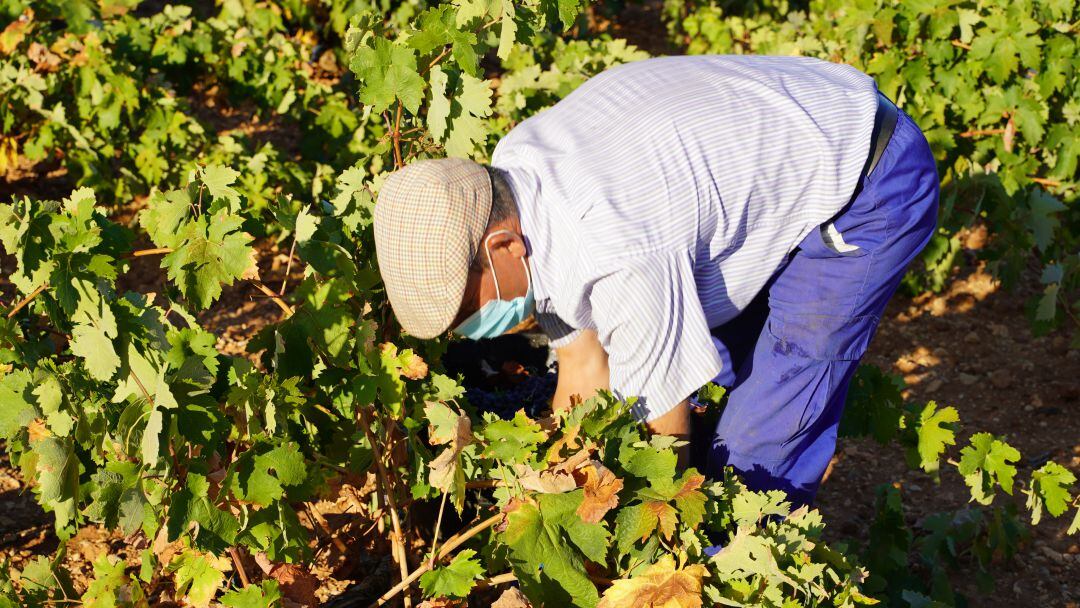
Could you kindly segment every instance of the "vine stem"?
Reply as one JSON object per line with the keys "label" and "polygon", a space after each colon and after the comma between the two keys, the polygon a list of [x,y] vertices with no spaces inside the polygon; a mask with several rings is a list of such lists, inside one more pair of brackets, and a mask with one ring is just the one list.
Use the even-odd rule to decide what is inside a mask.
{"label": "vine stem", "polygon": [[442,519],[443,519],[444,509],[447,501],[448,493],[444,492],[442,498],[436,523],[433,540],[429,561],[429,567],[434,565],[437,549]]}
{"label": "vine stem", "polygon": [[513,572],[508,572],[485,579],[479,580],[476,583],[476,587],[483,589],[514,581],[518,579]]}
{"label": "vine stem", "polygon": [[1038,177],[1030,177],[1029,179],[1033,182],[1041,185],[1047,187],[1057,187],[1061,186],[1061,182],[1056,180]]}
{"label": "vine stem", "polygon": [[131,257],[138,257],[171,253],[174,249],[165,247],[167,248],[154,248],[138,250],[131,252]]}
{"label": "vine stem", "polygon": [[[382,453],[370,426],[364,408],[359,408],[358,419],[371,446],[376,464],[377,472],[385,495],[393,529],[391,534],[392,552],[399,566],[401,581],[399,585],[403,590],[417,576],[410,577],[400,520],[398,514],[397,501],[389,477],[382,459]],[[411,608],[411,600],[407,594],[403,598],[404,608]],[[422,573],[426,569],[422,568],[417,571]]]}
{"label": "vine stem", "polygon": [[12,307],[6,316],[7,318],[11,318],[37,296],[48,287],[48,283],[42,283],[42,284]]}
{"label": "vine stem", "polygon": [[294,309],[288,304],[282,300],[280,296],[260,281],[254,280],[250,280],[251,284],[253,285],[272,300],[282,311],[284,311],[287,317],[291,317],[294,313]]}
{"label": "vine stem", "polygon": [[402,117],[403,105],[401,101],[398,101],[393,131],[393,140],[395,157],[397,168],[400,168],[404,166],[402,159],[401,148],[401,138],[400,125]]}
{"label": "vine stem", "polygon": [[1004,134],[1006,130],[1003,128],[994,128],[992,129],[978,129],[966,131],[959,133],[958,136],[966,138],[989,135],[997,135]]}
{"label": "vine stem", "polygon": [[[504,516],[501,512],[473,526],[474,527],[447,540],[439,551],[436,562],[447,556],[459,546],[471,538],[502,520]],[[378,608],[410,586],[413,582],[433,567],[433,562],[427,562],[422,565],[400,583],[385,593],[375,602],[371,604],[368,608]]]}
{"label": "vine stem", "polygon": [[242,587],[248,587],[250,584],[246,571],[241,561],[239,553],[236,547],[230,547],[228,551],[233,562],[242,585]]}

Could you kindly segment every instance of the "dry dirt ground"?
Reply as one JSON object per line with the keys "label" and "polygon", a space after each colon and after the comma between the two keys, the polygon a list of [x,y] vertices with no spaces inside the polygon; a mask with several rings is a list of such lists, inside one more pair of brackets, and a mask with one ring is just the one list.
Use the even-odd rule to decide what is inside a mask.
{"label": "dry dirt ground", "polygon": [[[1025,479],[1046,460],[1054,460],[1080,475],[1080,351],[1069,348],[1069,332],[1034,338],[1023,309],[1026,290],[1006,292],[986,273],[976,269],[957,278],[943,294],[893,300],[865,361],[904,377],[909,387],[905,397],[920,403],[931,400],[958,408],[963,429],[958,444],[947,454],[957,460],[957,449],[975,432],[986,431],[1003,437],[1023,454],[1017,479]],[[818,502],[834,538],[866,538],[874,515],[874,487],[895,482],[901,491],[907,522],[914,526],[925,514],[961,508],[969,493],[953,467],[944,466],[940,485],[927,475],[909,470],[897,445],[882,446],[871,440],[841,440],[831,476],[822,487]],[[998,582],[994,593],[980,597],[970,574],[961,571],[953,582],[967,593],[973,606],[1049,606],[1075,608],[1080,604],[1080,537],[1064,535],[1069,522],[1064,518],[1045,520],[1033,530],[1031,541],[1012,562],[994,565],[993,573]],[[1017,492],[1014,500],[1022,506],[1024,497]]]}

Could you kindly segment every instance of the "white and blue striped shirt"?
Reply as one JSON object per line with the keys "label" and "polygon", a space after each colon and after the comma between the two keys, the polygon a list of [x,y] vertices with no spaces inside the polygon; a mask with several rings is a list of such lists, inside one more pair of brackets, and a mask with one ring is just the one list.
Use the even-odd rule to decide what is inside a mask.
{"label": "white and blue striped shirt", "polygon": [[537,319],[556,347],[570,342],[580,328],[594,328],[609,358],[611,389],[621,396],[641,396],[635,415],[646,421],[658,418],[721,372],[721,362],[709,332],[743,310],[809,231],[829,220],[849,201],[867,156],[877,100],[874,80],[851,67],[802,57],[724,56],[658,57],[614,67],[588,80],[560,102],[515,126],[496,146],[491,164],[507,171],[529,251],[537,305]]}

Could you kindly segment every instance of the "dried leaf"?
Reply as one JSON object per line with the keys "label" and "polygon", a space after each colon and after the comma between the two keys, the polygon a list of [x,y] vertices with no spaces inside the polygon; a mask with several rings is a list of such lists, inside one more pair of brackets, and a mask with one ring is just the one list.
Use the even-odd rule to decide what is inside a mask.
{"label": "dried leaf", "polygon": [[543,493],[562,493],[571,491],[577,488],[577,483],[572,475],[564,472],[554,471],[537,471],[525,464],[518,463],[514,467],[518,482],[526,489]]}
{"label": "dried leaf", "polygon": [[609,511],[618,505],[618,493],[624,488],[624,482],[598,461],[592,460],[576,470],[574,476],[582,486],[584,490],[584,499],[576,512],[585,521],[589,523],[599,523]]}
{"label": "dried leaf", "polygon": [[523,593],[517,587],[512,587],[505,590],[492,605],[491,608],[532,608],[531,604]]}
{"label": "dried leaf", "polygon": [[29,443],[34,444],[36,441],[53,436],[52,434],[42,419],[34,419],[27,426],[28,437]]}
{"label": "dried leaf", "polygon": [[676,569],[673,556],[665,555],[656,563],[651,565],[641,574],[633,578],[616,580],[604,593],[596,608],[700,608],[702,604],[702,580],[707,574],[707,569],[702,564],[695,564],[682,569]]}
{"label": "dried leaf", "polygon": [[283,563],[275,566],[269,575],[278,581],[282,594],[288,599],[305,606],[315,606],[319,604],[315,593],[319,585],[318,579],[304,567],[298,564],[287,564]]}
{"label": "dried leaf", "polygon": [[467,608],[468,604],[464,600],[460,600],[444,597],[428,599],[419,604],[417,608]]}
{"label": "dried leaf", "polygon": [[414,380],[420,380],[427,376],[428,372],[428,366],[424,360],[418,355],[409,351],[402,352],[401,359],[402,365],[401,372],[404,377]]}

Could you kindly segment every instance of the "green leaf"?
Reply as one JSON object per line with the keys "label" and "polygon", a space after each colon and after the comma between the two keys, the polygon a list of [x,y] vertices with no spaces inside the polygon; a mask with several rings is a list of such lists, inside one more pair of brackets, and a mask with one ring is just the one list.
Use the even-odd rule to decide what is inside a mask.
{"label": "green leaf", "polygon": [[475,48],[477,41],[476,36],[473,32],[460,30],[457,24],[457,13],[452,5],[446,4],[425,11],[420,16],[416,31],[408,38],[408,44],[417,49],[421,56],[427,55],[448,44],[452,45],[452,57],[461,69],[473,76],[478,76],[478,59]]}
{"label": "green leaf", "polygon": [[251,459],[250,470],[243,467],[234,487],[239,497],[258,506],[266,507],[285,496],[285,487],[301,485],[307,479],[307,467],[304,459],[295,444],[288,444],[274,448]]}
{"label": "green leaf", "polygon": [[76,506],[79,496],[79,462],[70,443],[54,437],[45,437],[32,442],[32,449],[37,458],[36,468],[37,478],[36,490],[39,496],[39,501],[46,509],[55,512],[57,527],[64,527],[76,517]]}
{"label": "green leaf", "polygon": [[119,368],[121,361],[115,350],[112,340],[101,330],[90,325],[81,324],[73,326],[70,347],[73,354],[83,359],[87,370],[93,378],[104,381],[110,380]]}
{"label": "green leaf", "polygon": [[483,454],[485,458],[493,458],[509,464],[522,463],[534,458],[537,446],[547,438],[539,425],[528,418],[523,411],[519,410],[511,420],[505,420],[499,419],[492,414],[485,414],[486,423],[481,430],[479,434],[487,444]]}
{"label": "green leaf", "polygon": [[1069,470],[1054,462],[1048,462],[1039,469],[1033,472],[1030,490],[1026,491],[1028,495],[1027,507],[1031,512],[1031,520],[1033,525],[1037,525],[1041,520],[1043,508],[1053,517],[1057,517],[1064,513],[1068,507],[1071,496],[1069,491],[1070,487],[1076,480],[1075,475]]}
{"label": "green leaf", "polygon": [[240,197],[239,192],[231,186],[240,174],[231,168],[219,165],[209,165],[200,171],[200,180],[214,200],[226,200],[229,204],[229,211],[234,212],[239,211]]}
{"label": "green leaf", "polygon": [[259,585],[250,585],[242,589],[227,592],[220,597],[222,605],[232,608],[268,608],[281,605],[282,599],[277,580],[269,579],[264,581]]}
{"label": "green leaf", "polygon": [[444,597],[466,598],[474,586],[476,581],[484,576],[485,570],[476,557],[476,552],[470,549],[466,549],[459,552],[447,566],[437,568],[422,575],[420,581],[420,585],[426,597]]}
{"label": "green leaf", "polygon": [[448,77],[441,67],[437,65],[430,71],[429,82],[431,95],[426,119],[429,133],[437,141],[443,141],[448,129],[448,122],[451,112],[451,101],[447,96]]}
{"label": "green leaf", "polygon": [[384,38],[374,38],[374,48],[365,46],[358,49],[350,64],[350,68],[363,82],[360,92],[360,101],[376,112],[383,112],[396,101],[400,99],[404,107],[416,115],[423,97],[422,92],[424,83],[417,70],[415,50],[404,45]]}
{"label": "green leaf", "polygon": [[10,441],[35,418],[39,417],[40,413],[34,405],[32,397],[33,381],[30,372],[25,369],[16,369],[0,377],[0,412],[0,437]]}
{"label": "green leaf", "polygon": [[146,599],[140,585],[136,582],[132,581],[125,571],[125,563],[115,556],[103,555],[93,563],[94,580],[90,583],[81,599],[85,608],[120,608],[125,607],[136,608],[146,605]]}
{"label": "green leaf", "polygon": [[969,446],[962,449],[958,470],[964,476],[965,482],[971,490],[972,500],[984,505],[989,505],[993,501],[995,484],[1001,487],[1007,494],[1012,495],[1014,478],[1016,473],[1016,468],[1013,463],[1018,462],[1021,456],[1018,450],[988,433],[977,433],[971,437]]}
{"label": "green leaf", "polygon": [[198,608],[207,608],[225,580],[224,571],[227,566],[225,560],[206,554],[202,554],[190,549],[185,551],[169,564],[169,568],[174,574],[174,583],[178,595],[185,596],[190,603]]}
{"label": "green leaf", "polygon": [[568,494],[539,495],[539,506],[529,503],[520,503],[508,513],[506,529],[500,534],[500,539],[509,548],[509,559],[525,593],[536,603],[553,606],[569,605],[591,608],[600,600],[597,589],[588,577],[581,554],[575,549],[583,544],[594,554],[607,533],[600,524],[586,524],[573,512],[581,501],[582,495],[579,491]]}
{"label": "green leaf", "polygon": [[938,410],[936,402],[930,401],[918,413],[918,417],[909,422],[914,439],[907,439],[909,459],[914,465],[931,474],[939,470],[939,460],[948,445],[954,445],[956,432],[954,425],[960,420],[957,410],[950,406]]}
{"label": "green leaf", "polygon": [[256,275],[255,250],[249,245],[253,237],[240,230],[243,218],[221,211],[210,217],[203,215],[184,225],[173,251],[162,258],[161,267],[167,269],[169,278],[176,283],[182,294],[200,308],[207,308],[221,294],[223,285],[231,285],[238,279]]}
{"label": "green leaf", "polygon": [[1035,245],[1044,253],[1052,244],[1055,231],[1060,227],[1060,222],[1056,216],[1060,212],[1065,210],[1066,206],[1056,198],[1041,188],[1034,188],[1029,192],[1026,202],[1026,208],[1027,212],[1026,223],[1034,239]]}
{"label": "green leaf", "polygon": [[173,247],[181,240],[180,229],[187,219],[194,204],[187,189],[178,189],[165,192],[155,191],[150,197],[147,203],[147,207],[140,213],[139,218],[140,223],[153,243],[159,247]]}

